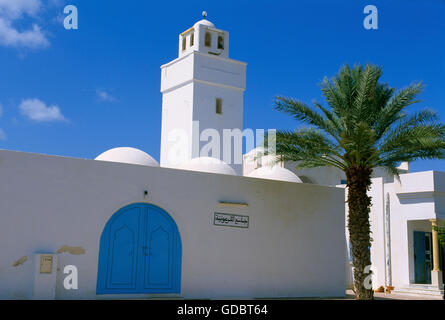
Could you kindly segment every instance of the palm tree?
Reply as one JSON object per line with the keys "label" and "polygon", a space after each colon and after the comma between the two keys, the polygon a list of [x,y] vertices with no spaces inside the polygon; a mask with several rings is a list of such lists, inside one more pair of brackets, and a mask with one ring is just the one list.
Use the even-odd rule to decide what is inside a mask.
{"label": "palm tree", "polygon": [[371,198],[367,193],[371,185],[371,176],[374,168],[382,167],[399,179],[397,167],[401,162],[423,159],[445,159],[445,126],[440,122],[435,112],[427,109],[409,115],[405,111],[408,106],[418,102],[415,97],[422,91],[422,85],[418,82],[398,91],[386,84],[379,82],[382,72],[382,68],[371,65],[350,67],[346,65],[340,69],[339,73],[331,79],[325,78],[320,86],[329,108],[315,102],[313,108],[295,99],[282,97],[276,97],[276,109],[287,114],[309,126],[292,131],[276,131],[276,152],[278,161],[297,161],[299,169],[324,166],[336,167],[344,172],[347,180],[347,201],[349,212],[347,225],[352,249],[354,273],[354,288],[356,299],[366,300],[373,299],[373,290],[364,284],[368,274],[364,272],[365,267],[371,265],[370,256],[371,237],[369,217]]}

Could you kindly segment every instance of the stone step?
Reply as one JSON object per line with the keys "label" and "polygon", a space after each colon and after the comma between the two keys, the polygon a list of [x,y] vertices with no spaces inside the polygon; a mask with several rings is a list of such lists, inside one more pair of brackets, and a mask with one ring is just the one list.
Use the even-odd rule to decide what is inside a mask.
{"label": "stone step", "polygon": [[409,294],[419,296],[430,296],[443,297],[444,295],[444,290],[443,286],[440,288],[436,287],[436,286],[420,284],[411,284],[411,285],[404,287],[395,288],[394,293]]}

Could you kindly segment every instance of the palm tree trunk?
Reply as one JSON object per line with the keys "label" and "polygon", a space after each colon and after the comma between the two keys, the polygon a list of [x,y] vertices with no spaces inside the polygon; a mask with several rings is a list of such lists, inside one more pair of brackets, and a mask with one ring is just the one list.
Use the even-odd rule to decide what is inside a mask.
{"label": "palm tree trunk", "polygon": [[374,297],[370,276],[371,274],[369,269],[371,264],[370,257],[370,251],[371,243],[369,215],[370,211],[371,199],[366,192],[370,189],[371,183],[371,177],[372,169],[364,167],[350,167],[346,172],[348,191],[348,198],[347,200],[349,209],[348,220],[349,239],[352,247],[352,251],[354,272],[354,289],[357,300],[372,300]]}

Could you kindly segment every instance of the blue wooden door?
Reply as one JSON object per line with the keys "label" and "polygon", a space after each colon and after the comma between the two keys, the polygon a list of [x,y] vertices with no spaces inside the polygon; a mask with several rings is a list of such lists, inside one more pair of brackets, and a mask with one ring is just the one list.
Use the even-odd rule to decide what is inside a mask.
{"label": "blue wooden door", "polygon": [[100,246],[97,290],[98,294],[116,293],[180,293],[181,254],[181,242],[176,224],[166,211],[153,205],[140,203],[128,206],[115,213],[107,224],[102,234]]}
{"label": "blue wooden door", "polygon": [[431,259],[432,255],[431,248],[431,233],[422,232],[414,231],[414,263],[415,279],[415,283],[424,284],[431,284]]}
{"label": "blue wooden door", "polygon": [[178,234],[175,230],[176,226],[172,223],[171,218],[158,208],[152,206],[148,211],[144,245],[143,264],[145,265],[144,272],[144,283],[143,292],[164,292],[179,291],[178,284],[178,277],[180,273],[178,260]]}

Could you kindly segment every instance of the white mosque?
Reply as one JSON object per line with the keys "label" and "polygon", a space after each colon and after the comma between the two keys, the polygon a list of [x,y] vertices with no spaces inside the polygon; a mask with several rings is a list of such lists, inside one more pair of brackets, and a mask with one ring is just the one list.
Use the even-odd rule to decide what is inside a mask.
{"label": "white mosque", "polygon": [[[246,63],[229,58],[229,34],[204,18],[179,36],[179,57],[161,67],[162,123],[160,163],[141,150],[125,147],[108,150],[91,160],[0,150],[0,242],[2,246],[0,260],[0,299],[9,299],[233,298],[342,297],[352,283],[351,266],[345,222],[345,189],[343,174],[331,168],[295,170],[295,163],[281,163],[271,167],[259,147],[244,155],[239,163],[233,160],[235,151],[222,145],[209,156],[200,156],[207,145],[199,138],[205,130],[210,128],[223,137],[225,129],[243,129],[243,98],[246,80]],[[387,286],[404,293],[438,296],[443,295],[442,267],[445,255],[432,228],[445,218],[445,173],[432,171],[409,173],[409,164],[401,164],[401,182],[376,170],[371,192],[373,199],[371,219],[374,240],[372,247],[373,287]],[[230,161],[220,156],[229,153]]]}

